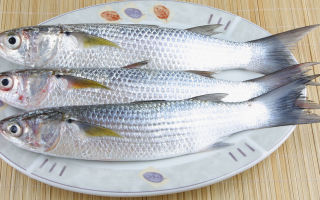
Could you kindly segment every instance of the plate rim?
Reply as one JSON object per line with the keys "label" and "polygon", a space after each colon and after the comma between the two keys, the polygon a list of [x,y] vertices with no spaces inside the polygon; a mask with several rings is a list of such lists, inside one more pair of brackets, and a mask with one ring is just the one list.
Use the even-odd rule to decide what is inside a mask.
{"label": "plate rim", "polygon": [[[268,151],[265,151],[259,158],[236,170],[228,174],[213,179],[209,179],[201,182],[175,188],[158,190],[151,191],[133,192],[119,192],[103,190],[97,190],[73,186],[57,182],[43,177],[28,171],[14,162],[7,158],[4,154],[0,152],[0,157],[9,165],[23,174],[36,180],[49,185],[55,187],[66,190],[85,194],[102,196],[117,197],[132,197],[151,196],[155,196],[175,193],[187,191],[196,189],[217,183],[227,179],[240,173],[252,167],[258,163],[265,159],[282,145],[288,138],[293,132],[296,127],[296,124],[289,129],[288,133],[272,148]],[[187,2],[175,0],[151,0],[154,2],[171,2],[185,4],[190,4],[196,6],[204,7],[217,10],[236,17],[239,17],[246,22],[253,25],[271,35],[268,31],[256,24],[244,18],[230,12],[217,8],[191,2]],[[103,5],[108,5],[120,3],[133,2],[138,2],[145,1],[152,2],[149,0],[122,0],[113,2],[97,4],[73,10],[56,16],[51,18],[44,21],[39,24],[40,25],[44,24],[63,16],[69,14],[83,10]]]}

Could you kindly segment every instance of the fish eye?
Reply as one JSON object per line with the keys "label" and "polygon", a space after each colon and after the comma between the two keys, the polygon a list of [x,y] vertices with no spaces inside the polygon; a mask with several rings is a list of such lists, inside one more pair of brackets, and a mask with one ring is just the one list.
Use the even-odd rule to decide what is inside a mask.
{"label": "fish eye", "polygon": [[16,137],[18,137],[22,135],[22,129],[20,125],[16,123],[12,123],[14,124],[10,124],[7,128],[8,133],[13,136]]}
{"label": "fish eye", "polygon": [[13,34],[9,34],[6,39],[5,44],[7,47],[13,50],[18,48],[19,46],[20,48],[21,40],[21,39],[19,35]]}
{"label": "fish eye", "polygon": [[13,79],[11,77],[7,76],[1,76],[0,79],[0,89],[4,91],[6,91],[10,90],[13,86]]}

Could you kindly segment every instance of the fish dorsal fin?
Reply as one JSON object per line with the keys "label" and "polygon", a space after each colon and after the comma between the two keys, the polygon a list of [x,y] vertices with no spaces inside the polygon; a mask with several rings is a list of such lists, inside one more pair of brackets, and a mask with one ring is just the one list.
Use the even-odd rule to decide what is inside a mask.
{"label": "fish dorsal fin", "polygon": [[215,93],[213,94],[208,94],[195,97],[191,98],[193,100],[210,101],[218,102],[220,101],[228,95],[229,94],[223,93]]}
{"label": "fish dorsal fin", "polygon": [[111,41],[97,36],[91,35],[87,33],[81,32],[71,32],[65,31],[67,32],[63,32],[67,35],[71,35],[78,39],[77,40],[82,42],[84,48],[89,48],[97,46],[108,46],[113,47],[120,48],[117,44]]}
{"label": "fish dorsal fin", "polygon": [[[205,25],[193,27],[185,29],[186,30],[197,33],[210,36],[211,35],[222,33],[215,30],[224,25],[220,24],[211,24],[209,25]],[[134,25],[134,26],[139,27],[139,26],[143,28],[145,27],[152,28],[160,28],[162,27],[158,25],[142,24],[134,24]],[[121,24],[122,25],[130,25],[132,26],[133,24]]]}
{"label": "fish dorsal fin", "polygon": [[122,67],[123,68],[129,69],[138,68],[140,67],[148,64],[148,61],[146,60],[144,61],[139,62],[131,64],[130,64],[126,66]]}
{"label": "fish dorsal fin", "polygon": [[68,81],[68,87],[74,89],[92,88],[101,88],[105,89],[110,90],[108,87],[96,81],[84,78],[71,75],[61,74],[55,74],[56,78],[62,78]]}
{"label": "fish dorsal fin", "polygon": [[222,33],[215,30],[222,26],[222,24],[211,24],[209,25],[205,25],[193,27],[186,29],[186,30],[197,33],[209,36],[214,35],[220,33]]}
{"label": "fish dorsal fin", "polygon": [[132,26],[144,28],[144,27],[153,28],[159,28],[160,26],[159,25],[145,24],[118,24],[121,26]]}
{"label": "fish dorsal fin", "polygon": [[78,125],[80,129],[82,129],[85,133],[87,136],[96,137],[101,137],[105,136],[114,137],[123,137],[114,131],[105,127],[100,126],[96,125],[86,122],[81,121],[76,119],[67,119],[67,123],[74,123]]}
{"label": "fish dorsal fin", "polygon": [[195,74],[206,77],[210,78],[214,78],[213,77],[212,75],[214,74],[214,72],[204,71],[190,70],[186,71],[186,72]]}

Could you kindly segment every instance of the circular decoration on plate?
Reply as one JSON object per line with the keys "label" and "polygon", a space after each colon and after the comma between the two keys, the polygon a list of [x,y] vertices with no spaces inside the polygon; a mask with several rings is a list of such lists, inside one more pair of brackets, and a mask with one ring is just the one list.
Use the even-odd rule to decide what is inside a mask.
{"label": "circular decoration on plate", "polygon": [[166,7],[162,5],[157,5],[155,6],[154,6],[153,10],[155,15],[160,19],[166,20],[166,18],[167,20],[170,14],[170,10]]}
{"label": "circular decoration on plate", "polygon": [[137,19],[141,18],[143,14],[142,13],[139,9],[135,8],[126,8],[125,10],[124,8],[124,13],[128,16],[132,18]]}
{"label": "circular decoration on plate", "polygon": [[103,11],[100,15],[101,17],[108,21],[116,21],[120,20],[120,15],[115,11]]}
{"label": "circular decoration on plate", "polygon": [[164,179],[163,175],[157,172],[145,172],[143,175],[144,178],[149,181],[155,183],[161,183]]}

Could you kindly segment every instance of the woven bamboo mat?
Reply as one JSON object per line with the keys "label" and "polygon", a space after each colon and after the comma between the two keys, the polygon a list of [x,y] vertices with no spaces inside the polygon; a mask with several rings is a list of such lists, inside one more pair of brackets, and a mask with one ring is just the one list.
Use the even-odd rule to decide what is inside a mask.
{"label": "woven bamboo mat", "polygon": [[[234,177],[219,183],[199,189],[182,193],[154,197],[132,198],[137,199],[172,200],[179,199],[200,200],[223,199],[320,199],[320,123],[311,125],[302,125],[297,127],[292,136],[276,151],[269,157],[254,167]],[[210,6],[228,11],[256,23],[272,33],[280,32],[302,26],[320,23],[320,5],[318,0],[219,0],[188,0],[191,2]],[[0,22],[1,31],[21,26],[35,25],[54,16],[79,8],[111,1],[104,0],[0,0]],[[91,196],[67,191],[55,188],[31,179],[9,166],[4,161],[0,161],[0,200],[38,199],[40,200],[69,199],[119,199],[114,198]],[[311,33],[299,43],[294,52],[299,62],[314,61],[320,61],[320,37],[320,28]],[[319,103],[318,93],[320,88],[310,87],[308,91],[308,97],[312,100]],[[312,73],[320,73],[320,69],[315,68]]]}

